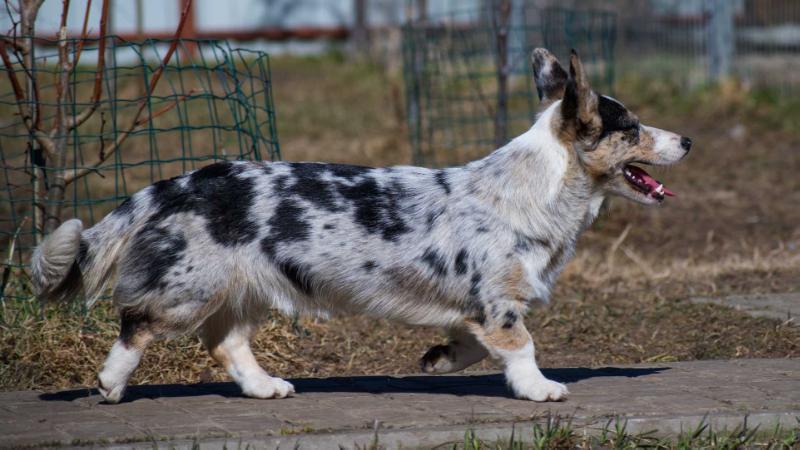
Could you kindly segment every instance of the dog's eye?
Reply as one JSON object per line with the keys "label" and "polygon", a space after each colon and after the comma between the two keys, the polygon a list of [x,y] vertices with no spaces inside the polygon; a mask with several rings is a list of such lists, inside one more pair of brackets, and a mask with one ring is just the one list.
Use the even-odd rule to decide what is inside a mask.
{"label": "dog's eye", "polygon": [[637,141],[638,141],[639,138],[640,128],[637,124],[637,126],[631,128],[627,130],[626,135],[630,140]]}

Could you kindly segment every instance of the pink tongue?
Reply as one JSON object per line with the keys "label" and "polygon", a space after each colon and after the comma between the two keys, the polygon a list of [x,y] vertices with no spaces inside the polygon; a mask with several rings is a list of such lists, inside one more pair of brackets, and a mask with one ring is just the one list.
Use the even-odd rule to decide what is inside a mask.
{"label": "pink tongue", "polygon": [[[644,170],[636,166],[629,166],[636,175],[641,178],[644,183],[651,188],[650,195],[652,196],[655,192],[655,191],[661,183],[660,183],[652,177]],[[674,193],[668,189],[664,185],[663,190],[664,195],[669,196],[674,196]]]}

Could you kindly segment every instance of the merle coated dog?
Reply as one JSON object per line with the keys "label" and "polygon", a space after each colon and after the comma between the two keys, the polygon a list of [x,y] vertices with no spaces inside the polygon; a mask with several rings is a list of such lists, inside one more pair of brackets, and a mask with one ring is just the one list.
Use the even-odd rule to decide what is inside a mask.
{"label": "merle coated dog", "polygon": [[79,219],[67,220],[36,249],[32,262],[33,281],[41,300],[67,301],[83,292],[91,303],[110,287],[121,317],[121,331],[98,376],[100,391],[108,402],[118,402],[150,341],[196,331],[214,359],[224,366],[248,397],[282,398],[295,392],[291,383],[271,376],[259,366],[249,346],[250,338],[269,310],[322,317],[334,313],[362,313],[412,324],[446,327],[451,342],[431,348],[420,361],[425,372],[442,373],[461,370],[490,355],[502,365],[509,385],[518,398],[540,401],[564,399],[569,392],[563,384],[544,378],[535,361],[533,341],[522,320],[532,302],[546,302],[557,275],[571,257],[579,234],[592,223],[606,195],[617,195],[642,204],[659,204],[672,193],[634,163],[654,165],[674,164],[689,152],[691,139],[641,124],[620,102],[592,91],[576,52],[571,53],[568,73],[546,49],[533,51],[534,80],[544,109],[529,130],[484,158],[459,167],[438,170],[416,167],[373,168],[321,163],[220,162],[150,186],[135,194],[93,227],[84,230]]}

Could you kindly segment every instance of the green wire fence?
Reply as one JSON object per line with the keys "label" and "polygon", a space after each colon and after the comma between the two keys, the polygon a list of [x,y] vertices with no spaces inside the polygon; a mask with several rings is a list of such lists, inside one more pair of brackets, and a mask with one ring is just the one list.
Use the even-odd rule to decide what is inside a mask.
{"label": "green wire fence", "polygon": [[[44,127],[57,119],[58,58],[55,43],[36,39],[36,62],[30,69],[13,60],[13,71],[4,68],[0,76],[0,243],[16,251],[2,257],[8,268],[24,268],[31,250],[42,234],[42,221],[36,217],[44,212],[48,202],[63,201],[61,220],[77,216],[90,226],[134,192],[156,181],[223,159],[274,160],[280,158],[269,59],[265,53],[232,48],[226,42],[198,40],[150,40],[134,43],[110,36],[106,40],[106,62],[103,69],[102,94],[99,105],[89,119],[66,134],[66,169],[77,171],[88,167],[88,173],[67,185],[63,200],[49,198],[42,194],[51,188],[55,175],[52,160],[43,161],[41,148],[20,117],[17,92],[11,82],[11,72],[20,80],[30,80],[32,70],[37,81],[38,102],[25,105],[37,112]],[[79,65],[72,70],[62,104],[66,114],[74,116],[90,105],[94,85],[99,41],[68,40],[69,58],[82,51]],[[149,86],[168,49],[177,44],[177,48],[152,92]],[[104,155],[103,151],[129,129],[135,124],[131,133],[113,154]],[[140,119],[136,111],[143,105]]]}
{"label": "green wire fence", "polygon": [[592,74],[595,89],[610,93],[614,78],[613,62],[616,31],[616,16],[613,12],[539,7],[536,1],[486,0],[469,7],[462,6],[471,2],[453,2],[440,13],[416,18],[403,26],[403,52],[409,136],[415,164],[433,166],[457,164],[483,156],[529,128],[534,121],[538,103],[536,89],[532,82],[530,55],[533,48],[543,45],[564,61],[570,48],[577,49],[587,70]]}

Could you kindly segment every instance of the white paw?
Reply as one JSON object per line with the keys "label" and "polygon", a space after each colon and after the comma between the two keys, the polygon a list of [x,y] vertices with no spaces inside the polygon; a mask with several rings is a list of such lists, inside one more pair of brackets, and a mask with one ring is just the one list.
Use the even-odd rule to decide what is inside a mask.
{"label": "white paw", "polygon": [[549,401],[558,401],[565,400],[569,393],[567,387],[563,384],[544,378],[536,378],[517,383],[511,386],[514,392],[518,398],[540,402]]}
{"label": "white paw", "polygon": [[274,398],[284,398],[295,392],[293,385],[283,379],[266,376],[251,379],[247,379],[242,383],[241,387],[244,394],[249,397],[265,399]]}
{"label": "white paw", "polygon": [[105,375],[101,372],[98,376],[98,390],[105,402],[113,404],[119,403],[123,396],[126,386],[126,382],[115,382],[107,375]]}

